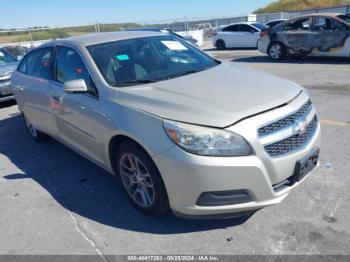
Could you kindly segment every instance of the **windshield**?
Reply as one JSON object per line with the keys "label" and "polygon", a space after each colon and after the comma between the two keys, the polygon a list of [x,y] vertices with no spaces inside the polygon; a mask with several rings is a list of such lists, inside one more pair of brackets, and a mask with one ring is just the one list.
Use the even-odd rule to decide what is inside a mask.
{"label": "windshield", "polygon": [[259,23],[256,23],[252,24],[252,25],[260,30],[263,30],[268,29],[268,26],[264,25],[266,24]]}
{"label": "windshield", "polygon": [[182,76],[211,68],[219,64],[219,62],[177,37],[170,35],[165,36],[161,36],[140,38],[101,44],[88,47],[88,50],[104,78],[110,85],[118,87],[156,82]]}
{"label": "windshield", "polygon": [[1,64],[11,62],[16,62],[17,60],[5,50],[4,49],[0,49],[0,62]]}
{"label": "windshield", "polygon": [[338,18],[342,19],[344,22],[345,20],[345,22],[350,24],[350,15],[346,14],[348,15],[339,15]]}

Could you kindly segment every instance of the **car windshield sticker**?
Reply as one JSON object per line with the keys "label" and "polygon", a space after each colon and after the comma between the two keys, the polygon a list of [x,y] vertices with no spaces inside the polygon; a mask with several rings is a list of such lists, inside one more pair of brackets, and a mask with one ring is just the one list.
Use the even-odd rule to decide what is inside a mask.
{"label": "car windshield sticker", "polygon": [[122,55],[118,55],[117,54],[116,59],[120,61],[125,61],[130,59],[128,55],[127,54],[123,54]]}
{"label": "car windshield sticker", "polygon": [[188,50],[188,48],[186,47],[181,43],[177,41],[161,41],[168,49],[177,51]]}

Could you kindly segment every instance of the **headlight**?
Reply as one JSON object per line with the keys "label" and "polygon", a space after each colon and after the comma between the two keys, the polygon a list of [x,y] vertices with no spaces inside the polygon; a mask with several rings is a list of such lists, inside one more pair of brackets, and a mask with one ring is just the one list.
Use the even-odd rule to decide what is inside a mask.
{"label": "headlight", "polygon": [[13,72],[8,72],[2,75],[0,75],[0,79],[1,81],[8,80],[11,78],[11,73]]}
{"label": "headlight", "polygon": [[195,125],[186,124],[172,121],[164,120],[163,123],[164,128],[168,136],[179,146],[186,151],[193,154],[205,156],[247,156],[253,154],[253,152],[250,146],[244,138],[237,134],[227,131],[219,129],[203,127]]}

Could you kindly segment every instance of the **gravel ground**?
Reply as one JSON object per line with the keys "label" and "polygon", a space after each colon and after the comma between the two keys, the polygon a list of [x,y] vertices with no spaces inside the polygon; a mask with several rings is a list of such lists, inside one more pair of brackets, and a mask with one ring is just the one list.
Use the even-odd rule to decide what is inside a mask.
{"label": "gravel ground", "polygon": [[349,221],[350,207],[349,177],[350,155],[350,59],[323,59],[291,60],[280,63],[272,63],[263,55],[254,50],[234,50],[222,51],[206,50],[213,56],[245,66],[260,69],[296,82],[303,85],[308,89],[319,112],[322,123],[323,141],[320,168],[304,183],[290,194],[282,204],[259,211],[248,219],[241,218],[237,219],[212,221],[182,220],[171,215],[160,218],[151,218],[139,213],[129,203],[121,191],[121,185],[115,178],[59,143],[54,141],[43,144],[33,142],[26,131],[16,105],[7,103],[0,106],[0,205],[1,209],[0,222],[0,254],[92,254],[102,256],[124,254],[268,254],[278,255],[285,254],[350,254],[350,225]]}

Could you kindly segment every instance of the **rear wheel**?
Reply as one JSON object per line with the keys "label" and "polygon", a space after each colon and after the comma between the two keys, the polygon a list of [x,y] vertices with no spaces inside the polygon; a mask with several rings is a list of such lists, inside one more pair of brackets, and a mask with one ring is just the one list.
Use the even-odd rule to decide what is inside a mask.
{"label": "rear wheel", "polygon": [[164,184],[160,174],[153,161],[143,149],[131,141],[125,141],[118,149],[116,153],[116,169],[121,179],[124,188],[129,198],[136,208],[149,215],[153,215],[158,216],[167,213],[169,210],[168,198]]}
{"label": "rear wheel", "polygon": [[286,48],[280,43],[276,42],[271,44],[268,50],[268,55],[271,60],[275,61],[279,61],[283,60],[286,56]]}
{"label": "rear wheel", "polygon": [[38,142],[44,142],[48,140],[49,138],[49,136],[44,133],[39,131],[35,128],[24,114],[23,115],[24,119],[26,124],[27,130],[33,139]]}
{"label": "rear wheel", "polygon": [[224,41],[223,40],[219,40],[216,42],[216,46],[218,50],[225,50],[226,49],[226,45]]}

